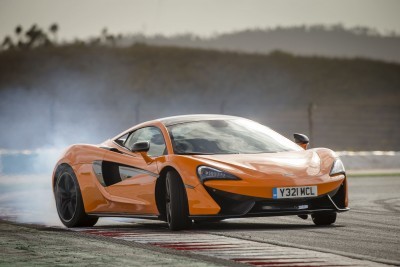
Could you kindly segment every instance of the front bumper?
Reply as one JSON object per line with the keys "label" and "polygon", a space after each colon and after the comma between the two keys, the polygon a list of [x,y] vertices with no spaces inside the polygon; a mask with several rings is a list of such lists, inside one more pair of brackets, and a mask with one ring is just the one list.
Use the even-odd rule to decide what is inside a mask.
{"label": "front bumper", "polygon": [[247,217],[262,217],[275,216],[298,215],[305,215],[323,212],[344,212],[350,210],[346,205],[346,197],[347,191],[345,181],[338,188],[326,194],[311,198],[285,199],[271,199],[251,197],[232,193],[205,186],[205,188],[209,194],[220,207],[221,209],[219,213],[215,215],[195,215],[189,217],[194,220],[211,219],[221,219]]}

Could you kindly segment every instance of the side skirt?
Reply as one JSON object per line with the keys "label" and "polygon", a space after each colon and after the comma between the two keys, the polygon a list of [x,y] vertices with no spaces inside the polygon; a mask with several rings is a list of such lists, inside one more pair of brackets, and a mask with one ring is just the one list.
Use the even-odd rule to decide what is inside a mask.
{"label": "side skirt", "polygon": [[160,215],[155,215],[137,214],[119,213],[88,213],[89,216],[104,217],[115,217],[134,218],[143,219],[154,220],[161,220],[161,219]]}

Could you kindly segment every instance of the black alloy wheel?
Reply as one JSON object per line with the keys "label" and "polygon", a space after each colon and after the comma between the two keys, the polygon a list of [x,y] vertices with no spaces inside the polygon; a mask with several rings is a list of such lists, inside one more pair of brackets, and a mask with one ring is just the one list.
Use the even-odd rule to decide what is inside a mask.
{"label": "black alloy wheel", "polygon": [[171,223],[171,199],[170,194],[171,196],[170,190],[170,186],[169,179],[166,179],[166,186],[165,190],[166,194],[165,194],[166,212],[166,217],[168,225],[169,227]]}
{"label": "black alloy wheel", "polygon": [[186,229],[190,227],[192,222],[188,217],[189,213],[188,208],[188,202],[184,185],[178,173],[174,171],[169,171],[166,176],[165,191],[166,217],[169,229],[174,230],[181,230]]}
{"label": "black alloy wheel", "polygon": [[84,206],[81,193],[79,186],[78,181],[72,168],[66,165],[61,165],[57,170],[56,174],[56,178],[54,188],[54,194],[56,202],[56,206],[59,217],[61,221],[64,225],[68,227],[91,226],[95,225],[98,220],[98,217],[90,216],[85,213]]}
{"label": "black alloy wheel", "polygon": [[68,172],[64,172],[59,178],[56,185],[55,192],[57,209],[62,220],[68,223],[73,218],[77,208],[77,188],[75,182],[71,176]]}

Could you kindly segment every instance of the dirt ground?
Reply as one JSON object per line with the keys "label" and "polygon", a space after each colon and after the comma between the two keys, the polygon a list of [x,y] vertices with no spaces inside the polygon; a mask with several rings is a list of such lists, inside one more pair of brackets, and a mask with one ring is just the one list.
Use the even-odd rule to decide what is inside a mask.
{"label": "dirt ground", "polygon": [[121,244],[117,244],[76,235],[68,231],[59,230],[52,228],[18,225],[8,222],[0,220],[0,266],[97,266],[101,265],[118,266],[159,266],[163,265],[174,266],[218,266],[211,263],[178,255],[174,255]]}

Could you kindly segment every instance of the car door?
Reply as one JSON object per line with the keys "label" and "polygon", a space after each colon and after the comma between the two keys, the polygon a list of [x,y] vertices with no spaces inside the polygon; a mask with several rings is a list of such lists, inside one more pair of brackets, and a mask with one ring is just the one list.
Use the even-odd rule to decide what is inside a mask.
{"label": "car door", "polygon": [[[105,190],[109,193],[113,200],[111,207],[113,212],[122,213],[131,213],[139,215],[154,214],[158,214],[158,211],[155,200],[155,187],[158,176],[158,172],[156,160],[159,157],[164,155],[166,151],[166,147],[164,138],[160,129],[153,126],[149,126],[134,131],[130,133],[123,145],[127,149],[120,149],[119,152],[113,151],[107,151],[103,159],[102,166],[103,175],[106,185]],[[140,153],[130,152],[135,142],[149,141],[150,147],[147,155],[155,160],[150,163],[146,162]]]}

